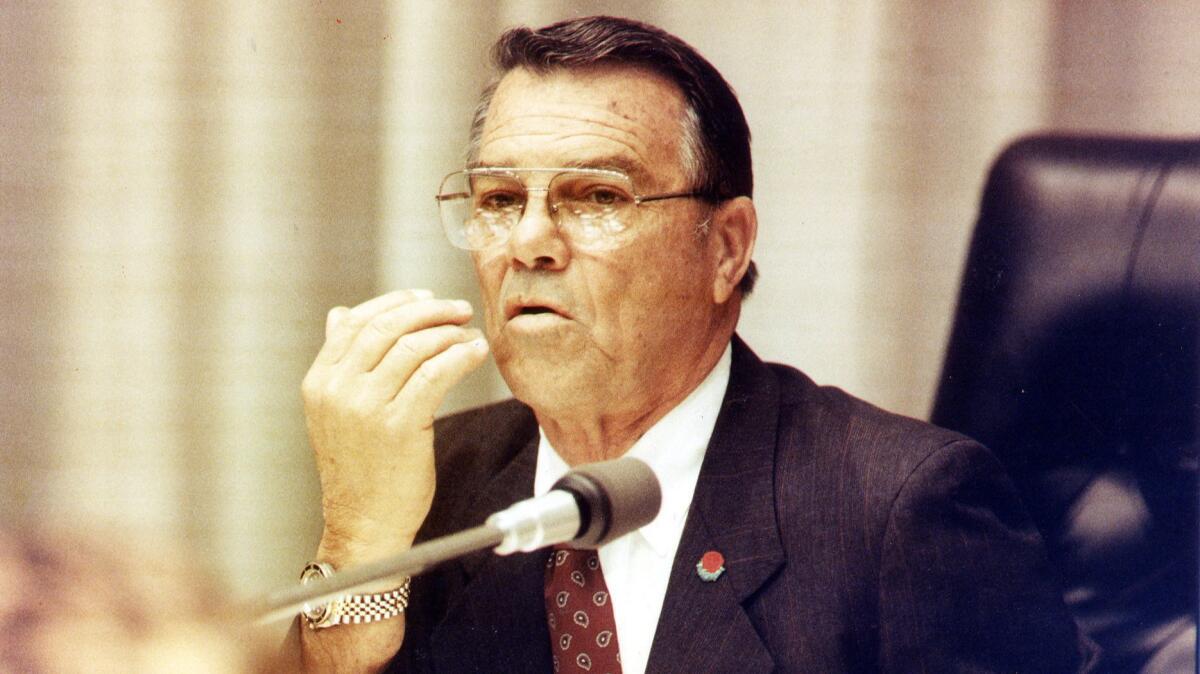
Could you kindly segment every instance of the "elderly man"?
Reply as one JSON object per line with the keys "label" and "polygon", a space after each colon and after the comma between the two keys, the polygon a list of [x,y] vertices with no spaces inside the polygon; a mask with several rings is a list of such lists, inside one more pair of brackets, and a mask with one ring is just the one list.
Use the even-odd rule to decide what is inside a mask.
{"label": "elderly man", "polygon": [[[734,93],[712,66],[681,40],[648,25],[594,16],[503,35],[495,48],[499,79],[486,90],[472,129],[470,164],[447,178],[437,198],[450,242],[470,251],[482,291],[486,337],[468,326],[473,307],[423,290],[398,291],[329,314],[325,342],[303,385],[309,432],[320,472],[325,528],[310,576],[402,552],[418,541],[479,524],[489,513],[546,489],[571,466],[631,454],[651,464],[663,485],[663,508],[652,524],[600,547],[598,557],[567,549],[507,557],[476,554],[354,602],[370,623],[355,623],[345,608],[305,615],[294,643],[310,671],[550,671],[701,672],[976,671],[1067,672],[1087,668],[1091,652],[1060,601],[1037,536],[1000,467],[983,447],[959,435],[878,410],[836,389],[819,387],[793,368],[764,363],[733,333],[755,273],[750,259],[756,236],[748,129]],[[433,415],[447,390],[485,359],[490,350],[516,399],[433,422]]]}

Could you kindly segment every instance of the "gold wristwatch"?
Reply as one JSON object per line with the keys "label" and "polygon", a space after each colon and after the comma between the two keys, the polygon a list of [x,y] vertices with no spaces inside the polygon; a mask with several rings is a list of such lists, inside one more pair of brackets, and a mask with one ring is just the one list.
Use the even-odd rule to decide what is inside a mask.
{"label": "gold wristwatch", "polygon": [[[395,617],[403,613],[408,604],[411,582],[411,578],[406,577],[399,587],[390,591],[372,594],[344,595],[327,603],[312,605],[306,603],[300,613],[310,629],[319,629],[344,624],[368,623]],[[318,579],[327,578],[333,575],[334,569],[330,564],[322,562],[311,562],[303,569],[300,579],[302,585]]]}

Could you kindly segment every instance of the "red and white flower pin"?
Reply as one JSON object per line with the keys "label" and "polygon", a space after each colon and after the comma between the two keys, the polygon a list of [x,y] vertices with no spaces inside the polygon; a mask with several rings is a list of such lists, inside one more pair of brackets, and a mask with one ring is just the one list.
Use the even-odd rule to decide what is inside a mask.
{"label": "red and white flower pin", "polygon": [[704,554],[696,566],[697,572],[700,578],[707,582],[715,582],[725,571],[724,558],[721,553],[714,550],[710,550]]}

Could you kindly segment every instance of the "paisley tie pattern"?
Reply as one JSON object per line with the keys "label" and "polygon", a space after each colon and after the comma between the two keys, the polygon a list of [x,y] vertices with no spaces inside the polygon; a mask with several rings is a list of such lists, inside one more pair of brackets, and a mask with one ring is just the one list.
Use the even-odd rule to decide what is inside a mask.
{"label": "paisley tie pattern", "polygon": [[556,546],[547,560],[544,596],[551,642],[554,672],[565,674],[621,674],[620,656],[612,606],[596,550],[578,550],[563,546]]}

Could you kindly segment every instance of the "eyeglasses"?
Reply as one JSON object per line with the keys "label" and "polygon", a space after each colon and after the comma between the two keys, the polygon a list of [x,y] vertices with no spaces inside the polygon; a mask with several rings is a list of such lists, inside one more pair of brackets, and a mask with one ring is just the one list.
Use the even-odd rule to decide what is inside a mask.
{"label": "eyeglasses", "polygon": [[[686,191],[647,195],[637,194],[628,175],[621,171],[605,169],[527,168],[485,167],[468,169],[452,173],[445,177],[436,196],[444,229],[451,243],[461,249],[478,251],[505,243],[523,216],[530,192],[546,192],[548,210],[558,229],[574,246],[589,250],[606,250],[618,247],[626,240],[626,233],[636,217],[634,210],[645,203],[669,199],[707,197],[702,192]],[[544,187],[528,187],[525,180],[540,175],[550,175]]]}

